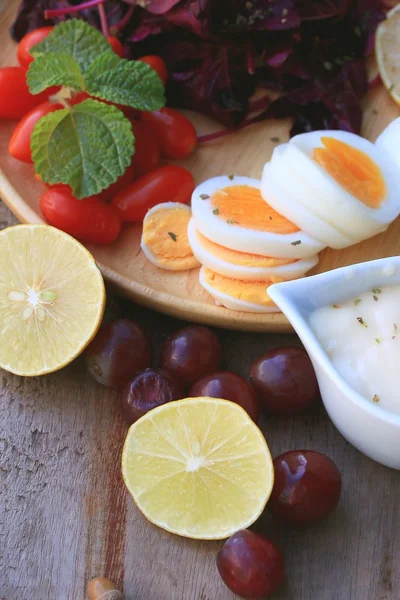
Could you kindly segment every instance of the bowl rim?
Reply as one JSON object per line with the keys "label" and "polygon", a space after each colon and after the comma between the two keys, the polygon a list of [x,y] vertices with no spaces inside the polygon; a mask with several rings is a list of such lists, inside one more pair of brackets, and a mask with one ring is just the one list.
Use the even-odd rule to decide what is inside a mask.
{"label": "bowl rim", "polygon": [[[400,285],[400,256],[395,256],[359,263],[335,269],[309,277],[275,284],[269,288],[268,293],[273,301],[277,304],[292,325],[303,344],[308,354],[316,360],[322,367],[331,384],[336,386],[356,408],[365,411],[378,420],[400,427],[400,414],[396,414],[370,401],[349,385],[335,368],[325,350],[310,326],[307,319],[303,316],[296,306],[290,294],[299,287],[303,288],[302,295],[309,294],[315,289],[325,285],[329,281],[335,280],[338,276],[343,275],[343,288],[347,281],[354,281],[348,275],[355,272],[360,275],[369,271],[375,272],[379,270],[381,275],[383,269],[395,267],[388,277],[387,286],[394,285]],[[392,280],[396,274],[397,282]],[[351,293],[356,297],[357,293]],[[325,405],[324,399],[321,393],[322,399]]]}

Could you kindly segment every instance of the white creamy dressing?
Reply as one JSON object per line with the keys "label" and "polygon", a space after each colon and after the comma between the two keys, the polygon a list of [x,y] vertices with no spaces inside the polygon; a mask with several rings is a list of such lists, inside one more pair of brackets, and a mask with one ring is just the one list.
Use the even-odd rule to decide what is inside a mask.
{"label": "white creamy dressing", "polygon": [[347,383],[370,401],[393,413],[400,414],[400,284],[374,289],[340,305],[331,305],[317,309],[310,315],[309,324],[330,358],[335,368]]}

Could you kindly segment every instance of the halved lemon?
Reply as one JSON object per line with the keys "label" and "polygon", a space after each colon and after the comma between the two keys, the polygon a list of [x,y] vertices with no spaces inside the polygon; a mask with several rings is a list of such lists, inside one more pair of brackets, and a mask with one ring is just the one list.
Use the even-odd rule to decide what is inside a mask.
{"label": "halved lemon", "polygon": [[69,363],[78,356],[95,335],[102,319],[105,301],[104,283],[101,274],[89,252],[75,239],[55,228],[45,225],[20,225],[0,231],[0,367],[15,374],[26,376],[36,376],[56,371]]}
{"label": "halved lemon", "polygon": [[400,105],[400,4],[389,11],[385,20],[380,23],[376,31],[375,44],[375,51],[379,73],[385,86],[395,101]]}
{"label": "halved lemon", "polygon": [[248,527],[260,516],[271,494],[274,479],[272,459],[265,439],[260,430],[241,407],[231,401],[206,397],[174,401],[161,406],[146,414],[130,427],[125,442],[122,457],[122,472],[125,483],[138,507],[152,523],[170,532],[186,537],[202,539],[224,539],[241,529]]}

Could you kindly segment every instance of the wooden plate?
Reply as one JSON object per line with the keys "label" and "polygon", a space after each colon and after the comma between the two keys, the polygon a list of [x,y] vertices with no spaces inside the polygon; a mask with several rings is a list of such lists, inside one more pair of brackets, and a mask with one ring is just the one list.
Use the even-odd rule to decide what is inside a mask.
{"label": "wooden plate", "polygon": [[[198,270],[174,273],[158,269],[147,261],[140,249],[140,226],[130,226],[125,229],[116,244],[104,247],[88,246],[98,263],[105,278],[138,303],[173,316],[191,321],[227,328],[254,331],[286,332],[291,330],[291,326],[282,314],[258,314],[235,312],[216,306],[214,302],[198,283]],[[288,139],[289,122],[268,121],[247,128],[216,141],[202,144],[190,158],[181,163],[192,171],[197,183],[219,174],[234,174],[260,178],[263,165],[269,159],[278,138],[282,142]],[[21,222],[30,223],[42,221],[38,205],[40,196],[45,188],[33,177],[33,168],[13,159],[8,155],[7,144],[15,123],[0,120],[0,196]],[[398,254],[400,250],[400,221],[398,220],[388,231],[372,239],[342,251],[327,249],[321,253],[319,263],[312,273],[317,273],[350,264]],[[399,110],[381,86],[370,92],[365,104],[363,134],[373,141],[387,124],[399,114]],[[219,128],[212,121],[198,115],[191,115],[199,132],[206,133]]]}

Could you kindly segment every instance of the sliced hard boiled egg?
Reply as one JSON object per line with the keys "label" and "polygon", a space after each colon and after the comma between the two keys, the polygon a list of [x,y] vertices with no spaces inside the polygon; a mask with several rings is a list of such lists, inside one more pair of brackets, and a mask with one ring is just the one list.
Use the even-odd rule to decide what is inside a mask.
{"label": "sliced hard boiled egg", "polygon": [[141,242],[141,249],[150,262],[160,268],[177,271],[190,269],[200,266],[192,251],[188,240],[187,231],[188,224],[191,217],[191,211],[189,207],[181,203],[175,202],[167,202],[155,206],[147,212],[143,222],[143,228]]}
{"label": "sliced hard boiled egg", "polygon": [[281,214],[299,226],[304,231],[325,245],[337,249],[344,248],[354,244],[355,240],[346,236],[337,230],[334,225],[325,221],[314,213],[307,205],[311,193],[301,182],[297,182],[292,172],[290,178],[287,177],[287,166],[284,161],[280,161],[276,151],[282,152],[283,148],[277,147],[274,152],[273,160],[265,165],[262,176],[261,191],[263,196],[274,209],[279,210]]}
{"label": "sliced hard boiled egg", "polygon": [[318,263],[318,256],[302,259],[283,259],[267,257],[249,253],[244,253],[229,249],[207,239],[196,229],[195,222],[191,218],[188,228],[188,236],[190,245],[195,256],[201,264],[219,274],[228,277],[240,279],[247,281],[251,280],[256,281],[265,280],[271,277],[276,277],[286,280],[301,277]]}
{"label": "sliced hard boiled egg", "polygon": [[203,266],[200,270],[199,279],[200,283],[214,299],[216,303],[234,311],[266,313],[273,312],[279,312],[279,308],[272,302],[267,293],[267,288],[271,285],[281,280],[272,279],[263,281],[244,281],[223,276]]}
{"label": "sliced hard boiled egg", "polygon": [[235,176],[220,176],[205,181],[196,188],[192,196],[192,212],[197,229],[208,239],[227,248],[239,251],[274,257],[295,259],[314,256],[325,246],[302,231],[295,225],[277,212],[262,199],[260,192],[260,181],[251,178]]}
{"label": "sliced hard boiled egg", "polygon": [[396,166],[400,169],[400,116],[392,121],[378,137],[376,140],[375,144],[380,151],[382,151],[390,157],[392,161],[396,162]]}
{"label": "sliced hard boiled egg", "polygon": [[360,241],[385,230],[400,212],[400,174],[393,162],[380,152],[375,145],[357,135],[341,131],[319,131],[295,136],[287,145],[280,158],[286,166],[287,182],[291,176],[294,182],[293,190],[294,194],[297,186],[301,186],[305,193],[301,195],[302,201],[314,214],[346,236],[356,241]]}

